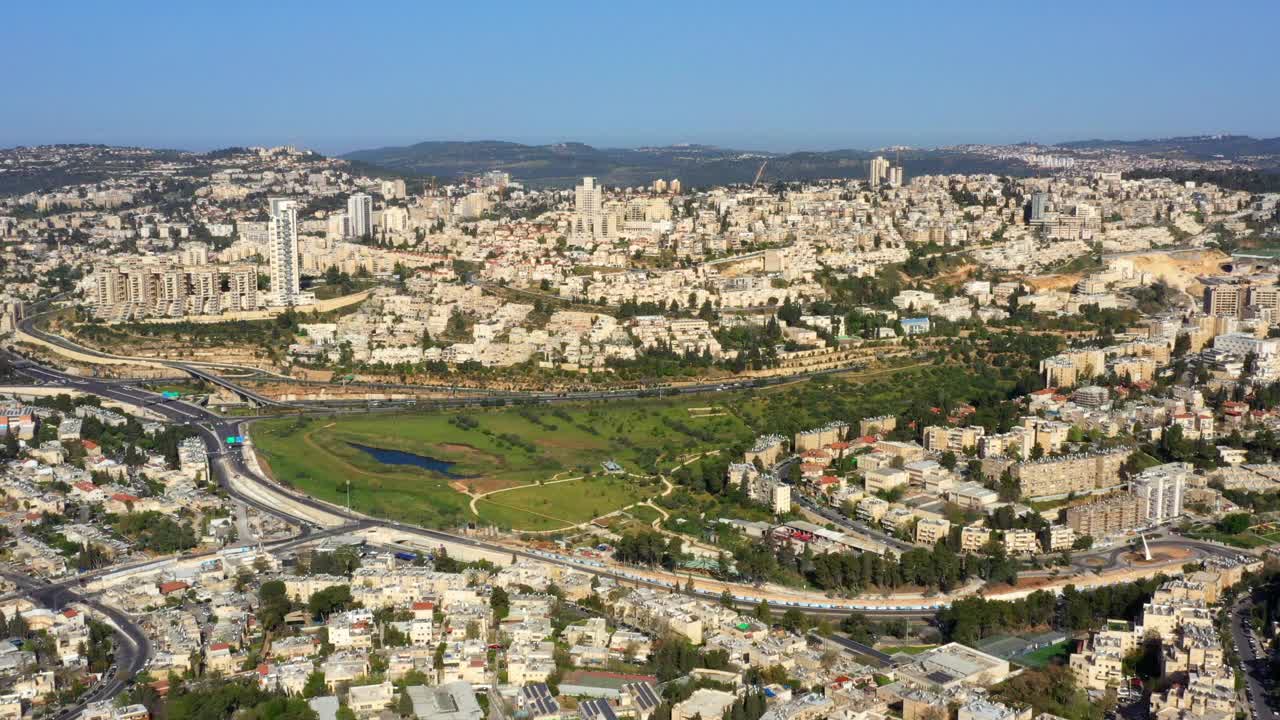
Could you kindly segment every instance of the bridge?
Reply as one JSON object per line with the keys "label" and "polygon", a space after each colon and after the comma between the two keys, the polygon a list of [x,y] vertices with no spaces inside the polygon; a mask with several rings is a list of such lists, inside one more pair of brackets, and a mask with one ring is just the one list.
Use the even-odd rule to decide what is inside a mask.
{"label": "bridge", "polygon": [[225,389],[233,393],[254,407],[296,407],[296,404],[271,398],[237,384],[220,375],[195,366],[179,363],[166,363],[169,366],[187,373],[193,377]]}

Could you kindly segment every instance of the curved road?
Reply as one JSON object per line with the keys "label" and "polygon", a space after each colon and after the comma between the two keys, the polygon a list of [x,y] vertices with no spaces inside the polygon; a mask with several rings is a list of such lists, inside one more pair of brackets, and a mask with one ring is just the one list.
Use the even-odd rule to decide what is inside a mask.
{"label": "curved road", "polygon": [[[222,417],[204,408],[177,401],[166,400],[159,395],[135,387],[73,376],[19,357],[14,360],[15,367],[50,384],[65,384],[68,388],[143,407],[175,423],[188,425],[200,433],[221,486],[234,498],[263,512],[309,531],[312,521],[288,508],[300,505],[317,513],[334,517],[342,521],[341,529],[350,532],[379,528],[432,541],[464,545],[481,550],[562,565],[622,582],[669,590],[680,590],[675,584],[626,574],[623,570],[592,566],[568,558],[526,551],[447,532],[368,517],[280,486],[261,476],[248,465],[240,449],[225,446],[225,438],[242,434],[243,419]],[[855,608],[848,604],[835,607],[818,607],[835,603],[794,604],[807,613],[818,615],[845,615],[855,609],[868,613],[896,617],[930,617],[937,611],[933,603],[921,601],[892,608]],[[740,584],[740,605],[752,608],[759,600],[753,587]],[[256,497],[240,491],[231,481],[232,475],[253,483]],[[714,599],[719,596],[701,592],[706,597]],[[273,498],[276,502],[264,502],[263,498]],[[790,606],[779,602],[778,607]]]}
{"label": "curved road", "polygon": [[123,611],[79,594],[60,584],[46,584],[24,575],[5,572],[4,577],[19,587],[28,595],[47,608],[57,610],[72,604],[87,606],[103,616],[117,629],[116,637],[123,641],[116,643],[114,662],[115,672],[92,688],[72,705],[64,708],[53,717],[59,720],[76,717],[91,702],[108,699],[122,692],[145,665],[151,651],[150,642],[143,630]]}
{"label": "curved road", "polygon": [[[561,565],[621,582],[681,592],[678,582],[670,582],[629,574],[624,570],[555,555],[526,551],[446,532],[367,517],[279,486],[256,473],[248,464],[239,449],[226,447],[224,437],[242,434],[243,419],[227,419],[206,409],[186,403],[166,400],[157,394],[128,385],[73,376],[13,355],[15,369],[45,382],[143,407],[175,423],[188,425],[200,432],[210,456],[210,463],[222,487],[236,500],[301,528],[299,537],[270,544],[275,551],[333,534],[381,528],[409,537],[463,545],[491,552]],[[100,611],[119,627],[126,640],[118,655],[116,676],[81,701],[86,702],[119,692],[144,665],[150,650],[145,634],[121,611],[74,594],[65,584],[45,585],[25,577],[23,586],[52,608],[67,602],[81,602]],[[794,607],[810,615],[843,616],[855,611],[882,617],[917,618],[933,616],[943,603],[920,600],[889,607],[860,606],[851,603],[817,602],[773,602],[776,608]],[[339,525],[312,533],[312,521],[294,509],[297,505],[337,519]],[[1235,554],[1239,552],[1196,541],[1183,539],[1153,543],[1191,545],[1215,554]],[[738,584],[737,605],[751,608],[760,601],[753,587]],[[240,491],[234,484],[232,475],[253,484],[254,497]],[[1126,546],[1105,551],[1113,566],[1127,550]],[[696,594],[712,601],[719,596],[701,589]]]}

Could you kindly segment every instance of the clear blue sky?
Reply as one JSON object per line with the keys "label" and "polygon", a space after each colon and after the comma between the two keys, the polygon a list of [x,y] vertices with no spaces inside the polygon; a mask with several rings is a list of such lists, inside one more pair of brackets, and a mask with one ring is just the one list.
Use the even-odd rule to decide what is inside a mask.
{"label": "clear blue sky", "polygon": [[5,5],[0,24],[0,52],[5,70],[0,115],[0,146],[57,142],[105,142],[198,149],[287,142],[331,152],[433,139],[502,139],[526,142],[582,141],[602,146],[689,142],[777,150],[1110,138],[1134,138],[1219,132],[1280,136],[1280,58],[1275,44],[1280,2],[1269,0],[1224,3],[1121,0],[1102,2],[710,2],[392,2],[187,2],[14,0]]}

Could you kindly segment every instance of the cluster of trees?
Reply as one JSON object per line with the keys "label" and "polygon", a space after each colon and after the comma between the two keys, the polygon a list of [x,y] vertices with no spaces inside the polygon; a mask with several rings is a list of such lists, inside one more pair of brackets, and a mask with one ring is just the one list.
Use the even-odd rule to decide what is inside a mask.
{"label": "cluster of trees", "polygon": [[348,585],[338,585],[326,588],[311,595],[307,604],[307,608],[315,618],[322,618],[338,611],[345,610],[353,604],[353,598]]}
{"label": "cluster of trees", "polygon": [[1099,702],[1092,701],[1087,692],[1076,685],[1071,670],[1063,665],[1052,665],[1039,669],[1027,670],[991,689],[992,699],[1019,706],[1030,704],[1034,714],[1048,713],[1070,720],[1102,720],[1110,715],[1116,705],[1114,692],[1110,693]]}
{"label": "cluster of trees", "polygon": [[1167,579],[1163,574],[1132,583],[1106,586],[1086,591],[1077,590],[1074,585],[1067,585],[1060,597],[1041,590],[1014,601],[990,600],[979,597],[967,597],[956,600],[938,613],[938,626],[945,640],[970,643],[996,635],[1016,633],[1046,627],[1072,631],[1096,629],[1108,619],[1136,620],[1157,587]]}
{"label": "cluster of trees", "polygon": [[956,554],[943,544],[933,549],[916,548],[902,554],[896,562],[873,553],[830,553],[814,556],[808,561],[801,555],[798,564],[807,580],[820,589],[856,592],[869,587],[877,587],[889,589],[910,585],[934,588],[946,591],[962,585],[969,576],[969,568],[965,558]]}
{"label": "cluster of trees", "polygon": [[303,697],[288,697],[280,693],[263,691],[253,682],[242,680],[215,680],[198,683],[178,683],[162,698],[148,683],[139,683],[128,698],[147,707],[153,717],[161,717],[167,720],[220,720],[233,717],[243,720],[318,720],[318,716]]}
{"label": "cluster of trees", "polygon": [[1163,462],[1187,462],[1199,469],[1210,469],[1215,468],[1222,462],[1214,444],[1199,439],[1192,441],[1184,438],[1183,430],[1180,425],[1171,425],[1162,435],[1159,441],[1142,447],[1144,451]]}
{"label": "cluster of trees", "polygon": [[[814,586],[827,590],[855,593],[872,587],[892,590],[904,586],[914,586],[946,592],[961,586],[969,579],[976,576],[992,583],[1016,584],[1020,563],[1006,555],[1001,544],[993,542],[979,554],[961,554],[945,540],[932,549],[914,548],[902,554],[894,561],[873,553],[828,553],[807,559],[803,554],[795,559],[797,569]],[[786,561],[788,554],[784,551],[781,559]]]}
{"label": "cluster of trees", "polygon": [[162,553],[172,553],[196,547],[197,541],[190,523],[182,523],[157,511],[146,511],[139,513],[127,513],[117,518],[115,528],[119,533],[131,539],[139,549]]}
{"label": "cluster of trees", "polygon": [[740,454],[730,451],[713,456],[707,456],[683,466],[674,471],[671,476],[675,482],[694,491],[699,491],[717,495],[742,489],[730,486],[727,481],[729,459]]}
{"label": "cluster of trees", "polygon": [[682,541],[678,538],[666,536],[654,530],[642,530],[638,532],[623,534],[615,544],[614,557],[621,562],[648,565],[660,565],[668,569],[674,568],[682,552]]}
{"label": "cluster of trees", "polygon": [[299,565],[298,570],[300,574],[323,575],[332,575],[348,577],[361,566],[359,551],[355,547],[349,546],[335,548],[332,552],[311,552],[305,563]]}
{"label": "cluster of trees", "polygon": [[1280,192],[1280,172],[1238,169],[1222,170],[1200,169],[1171,170],[1167,169],[1151,170],[1138,169],[1126,172],[1127,176],[1134,179],[1155,178],[1168,178],[1180,183],[1190,181],[1198,184],[1209,183],[1223,188],[1240,190],[1256,194]]}
{"label": "cluster of trees", "polygon": [[257,617],[267,631],[277,631],[284,627],[287,614],[292,611],[292,603],[288,597],[285,584],[280,580],[267,580],[260,585],[258,593],[259,605]]}
{"label": "cluster of trees", "polygon": [[666,682],[687,675],[696,668],[704,668],[718,670],[728,669],[730,665],[728,655],[724,650],[702,651],[682,638],[672,635],[663,638],[658,645],[650,662],[650,669],[656,675],[660,682]]}

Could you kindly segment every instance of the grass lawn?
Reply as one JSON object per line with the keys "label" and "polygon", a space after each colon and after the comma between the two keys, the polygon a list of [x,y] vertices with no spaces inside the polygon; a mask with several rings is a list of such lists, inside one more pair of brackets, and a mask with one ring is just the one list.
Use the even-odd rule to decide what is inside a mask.
{"label": "grass lawn", "polygon": [[652,525],[653,521],[662,518],[661,514],[656,510],[648,506],[636,506],[626,512],[638,522],[644,525]]}
{"label": "grass lawn", "polygon": [[1015,662],[1028,667],[1037,668],[1044,667],[1050,664],[1056,659],[1065,662],[1069,653],[1070,641],[1063,641],[1016,657]]}
{"label": "grass lawn", "polygon": [[166,382],[158,381],[151,383],[147,383],[143,386],[148,390],[158,393],[169,392],[178,392],[181,396],[208,394],[211,390],[206,384],[193,382]]}
{"label": "grass lawn", "polygon": [[[477,519],[515,529],[544,530],[581,522],[657,495],[663,486],[628,475],[612,477],[602,474],[600,463],[612,458],[631,474],[642,475],[667,456],[708,450],[752,437],[752,431],[733,415],[691,419],[686,408],[706,404],[705,398],[635,400],[605,404],[547,408],[513,407],[462,411],[341,416],[303,420],[284,418],[256,422],[250,432],[253,444],[275,478],[328,501],[346,503],[346,481],[350,479],[352,508],[370,514],[434,526],[450,526]],[[351,444],[405,452],[452,464],[445,474],[411,465],[384,464]],[[479,518],[471,514],[467,492],[480,493],[530,484],[478,502]],[[584,481],[537,486],[533,483],[590,474],[598,476]]]}
{"label": "grass lawn", "polygon": [[903,653],[911,655],[916,655],[938,647],[937,645],[899,645],[897,646],[883,646],[876,648],[885,654],[892,655],[899,653]]}
{"label": "grass lawn", "polygon": [[1270,541],[1249,531],[1237,534],[1229,534],[1210,529],[1188,532],[1185,536],[1195,539],[1215,541],[1243,549],[1250,549],[1269,545]]}
{"label": "grass lawn", "polygon": [[622,476],[597,475],[593,477],[545,485],[527,486],[495,494],[478,501],[477,508],[480,518],[491,524],[528,530],[553,530],[567,525],[583,523],[612,511],[641,501],[661,491],[661,484],[655,480],[645,480]]}
{"label": "grass lawn", "polygon": [[[941,391],[954,401],[1007,392],[1015,383],[995,373],[975,373],[961,365],[920,363],[914,366],[837,378],[829,377],[756,390],[551,406],[517,405],[463,410],[339,416],[305,419],[286,417],[256,422],[248,434],[275,478],[323,499],[343,503],[349,480],[353,508],[371,514],[430,526],[451,527],[477,519],[521,530],[543,530],[577,523],[657,495],[662,485],[641,486],[637,477],[673,466],[686,456],[748,444],[757,433],[776,432],[786,436],[834,419],[849,419],[900,412],[911,406],[935,401]],[[729,497],[682,488],[660,503],[673,514],[666,527],[698,536],[720,518],[769,519],[768,510],[747,507]],[[412,454],[444,464],[443,470],[380,462],[351,444]],[[469,507],[472,495],[581,475],[598,475],[582,483],[533,487],[480,500],[474,515]],[[614,480],[602,477],[601,462],[613,459],[629,474]],[[721,406],[727,413],[699,417],[688,409]]]}

